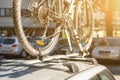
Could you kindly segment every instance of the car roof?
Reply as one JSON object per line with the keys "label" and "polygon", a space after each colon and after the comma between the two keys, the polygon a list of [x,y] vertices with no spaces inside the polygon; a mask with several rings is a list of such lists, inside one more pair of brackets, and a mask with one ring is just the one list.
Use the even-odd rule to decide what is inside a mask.
{"label": "car roof", "polygon": [[[12,39],[13,41],[14,39],[14,43],[19,43],[18,38],[14,36],[10,37],[5,37],[3,41],[0,43],[5,44],[6,44],[6,40]],[[7,42],[9,42],[8,40]]]}
{"label": "car roof", "polygon": [[[4,64],[7,65],[7,64],[10,65],[5,67],[7,70],[8,68],[8,67],[15,65],[18,67],[14,68],[17,72],[15,73],[11,70],[6,74],[12,73],[12,76],[14,76],[10,78],[14,78],[15,76],[19,76],[21,73],[21,75],[23,74],[25,79],[29,78],[28,77],[32,80],[38,80],[36,79],[45,80],[63,80],[67,79],[65,80],[69,79],[68,80],[74,76],[87,70],[89,70],[95,68],[95,66],[98,70],[97,66],[101,66],[102,65],[94,64],[90,63],[92,62],[82,61],[78,59],[77,58],[74,62],[74,60],[64,59],[60,59],[58,60],[54,59],[54,60],[42,62],[34,64],[31,65],[31,64],[28,65],[19,63],[14,61],[11,62],[13,63],[8,64],[10,63]],[[77,72],[73,72],[69,71],[70,69],[64,64],[75,64],[77,66],[78,70]],[[22,68],[22,71],[19,70]],[[26,76],[25,73],[28,73]],[[18,78],[21,79],[21,77]],[[71,66],[74,67],[76,66]],[[100,67],[102,68],[104,67]],[[89,71],[88,73],[90,73]],[[86,75],[85,73],[84,75]],[[24,69],[26,70],[23,70]]]}
{"label": "car roof", "polygon": [[19,39],[15,36],[10,36],[12,37],[6,37],[3,39]]}

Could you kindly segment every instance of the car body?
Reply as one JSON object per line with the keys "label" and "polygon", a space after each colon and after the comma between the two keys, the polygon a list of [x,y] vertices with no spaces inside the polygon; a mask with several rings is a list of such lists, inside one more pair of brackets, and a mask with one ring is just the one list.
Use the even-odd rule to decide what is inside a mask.
{"label": "car body", "polygon": [[[37,63],[31,64],[32,63],[36,61],[33,61],[34,60],[26,61],[20,61],[22,62],[15,60],[5,64],[6,65],[10,65],[5,67],[4,68],[4,64],[1,65],[1,70],[6,70],[7,68],[7,71],[1,72],[0,71],[0,76],[1,76],[0,80],[31,80],[62,80],[115,80],[111,72],[104,66],[96,63],[95,60],[96,59],[89,58],[85,58],[75,57],[75,56],[70,58],[66,57],[57,59],[58,56],[54,56],[56,59],[40,62],[37,61],[35,62]],[[18,67],[14,67],[14,69],[11,69],[14,65]],[[8,62],[6,61],[0,61],[3,62]],[[20,66],[17,66],[18,65]]]}
{"label": "car body", "polygon": [[1,44],[1,48],[0,55],[8,56],[8,55],[10,56],[17,55],[15,56],[22,55],[23,52],[25,55],[25,52],[18,40],[19,39],[15,36],[11,36],[13,37],[7,37],[3,40]]}
{"label": "car body", "polygon": [[111,37],[107,37],[102,39],[101,40],[99,44],[99,45],[96,46],[93,50],[91,55],[93,55],[91,56],[97,59],[102,59],[115,60],[120,60],[120,38]]}

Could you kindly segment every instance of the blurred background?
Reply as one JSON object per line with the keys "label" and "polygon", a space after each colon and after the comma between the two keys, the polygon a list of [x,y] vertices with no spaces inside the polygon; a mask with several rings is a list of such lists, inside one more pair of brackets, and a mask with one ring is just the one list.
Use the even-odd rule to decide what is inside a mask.
{"label": "blurred background", "polygon": [[[96,37],[98,36],[101,37],[111,36],[118,37],[120,36],[120,4],[119,6],[120,0],[91,0],[93,5],[94,10],[95,24],[95,28],[94,32],[97,34],[93,36]],[[12,4],[13,0],[0,0],[0,36],[8,36],[15,35],[12,17]],[[52,33],[52,28],[50,28],[49,33]],[[39,32],[39,33],[43,30],[41,29],[35,29],[40,31]],[[37,36],[38,32],[37,30],[35,34],[36,34]],[[30,35],[32,35],[31,33]]]}

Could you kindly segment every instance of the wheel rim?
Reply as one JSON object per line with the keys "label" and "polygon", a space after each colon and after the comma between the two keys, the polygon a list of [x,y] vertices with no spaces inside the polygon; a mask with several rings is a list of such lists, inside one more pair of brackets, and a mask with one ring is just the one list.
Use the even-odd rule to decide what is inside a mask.
{"label": "wheel rim", "polygon": [[83,49],[81,50],[88,50],[91,44],[93,35],[94,26],[93,11],[91,4],[89,1],[83,1],[81,4],[81,1],[80,1],[77,6],[75,18],[75,26],[77,31],[80,38],[80,45],[81,45]]}
{"label": "wheel rim", "polygon": [[[56,24],[57,23],[56,21],[54,22],[47,18],[51,15],[48,15],[48,9],[44,7],[47,7],[43,5],[46,5],[44,4],[38,7],[38,2],[41,3],[40,0],[33,0],[28,2],[24,2],[23,0],[23,2],[20,0],[14,0],[13,7],[13,15],[14,23],[17,35],[23,47],[30,55],[37,56],[40,54],[42,55],[46,55],[46,54],[50,53],[56,44],[59,37],[59,31],[61,30],[61,26]],[[50,3],[55,5],[51,7],[51,9],[55,14],[60,15],[60,4],[58,4],[56,0],[52,0],[55,1]],[[36,40],[38,41],[40,41],[33,44],[30,43],[27,38],[27,35],[32,35],[32,36],[34,39],[36,35],[41,37],[42,39],[40,40]],[[48,29],[48,25],[52,24],[51,25],[53,26],[49,26],[52,31],[48,33],[48,31],[51,31],[49,30]],[[39,29],[40,29],[43,28],[40,32],[44,34],[39,34]],[[47,11],[44,13],[43,14],[41,10]],[[36,47],[35,45],[40,45]],[[47,44],[48,39],[49,41]],[[38,32],[38,33],[36,32],[37,30]],[[33,38],[32,40],[34,41]],[[38,49],[39,47],[39,51]],[[59,1],[60,3],[60,0]],[[57,7],[54,7],[55,6]],[[30,26],[32,27],[29,27]]]}

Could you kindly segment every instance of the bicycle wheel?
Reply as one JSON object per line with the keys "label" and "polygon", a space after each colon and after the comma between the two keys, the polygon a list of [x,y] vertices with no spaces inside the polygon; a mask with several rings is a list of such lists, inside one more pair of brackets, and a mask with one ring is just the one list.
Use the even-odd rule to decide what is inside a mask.
{"label": "bicycle wheel", "polygon": [[[13,20],[15,28],[16,34],[20,42],[23,47],[30,55],[35,56],[42,55],[40,56],[48,55],[54,48],[56,44],[59,37],[60,31],[61,31],[61,27],[58,23],[60,22],[55,19],[61,17],[61,4],[60,0],[13,0]],[[31,43],[28,39],[28,36],[33,37],[29,39],[33,40],[32,41]],[[38,38],[39,36],[39,40]]]}
{"label": "bicycle wheel", "polygon": [[93,36],[94,25],[93,10],[91,3],[87,0],[83,0],[85,1],[79,1],[76,8],[75,17],[75,27],[77,32],[80,39],[79,42],[79,46],[83,47],[82,48],[82,49],[79,50],[83,51],[87,51],[89,48],[91,44]]}

